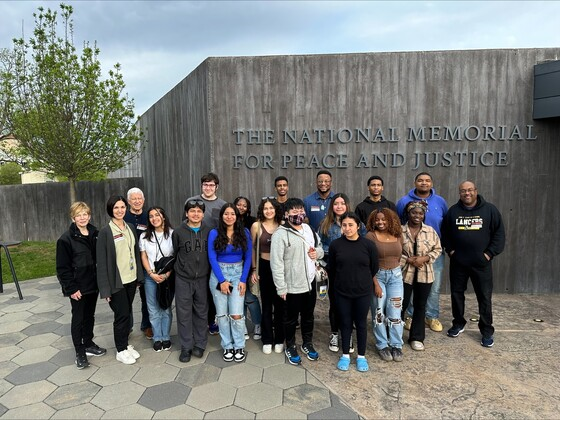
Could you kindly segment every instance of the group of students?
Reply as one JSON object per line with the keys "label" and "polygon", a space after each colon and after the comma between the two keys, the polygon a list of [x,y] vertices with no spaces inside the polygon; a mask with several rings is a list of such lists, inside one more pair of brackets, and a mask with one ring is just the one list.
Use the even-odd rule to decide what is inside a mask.
{"label": "group of students", "polygon": [[[132,304],[138,282],[143,284],[155,352],[170,349],[171,307],[162,309],[156,299],[158,284],[174,278],[177,325],[181,351],[179,358],[183,363],[204,356],[209,334],[220,334],[224,361],[243,362],[246,357],[245,341],[249,338],[245,317],[249,309],[254,327],[254,339],[261,339],[263,353],[285,353],[290,364],[301,364],[301,359],[296,344],[296,328],[300,327],[302,339],[300,349],[309,360],[318,360],[319,354],[313,345],[314,315],[316,300],[316,264],[325,265],[329,274],[330,326],[329,350],[339,352],[339,342],[343,351],[336,368],[348,371],[353,350],[352,331],[356,330],[357,351],[356,368],[363,373],[369,369],[366,357],[367,317],[370,309],[377,352],[384,361],[402,361],[403,329],[407,306],[413,295],[413,310],[409,340],[412,350],[424,350],[425,308],[434,278],[433,264],[443,251],[438,232],[424,222],[428,201],[409,199],[402,210],[403,226],[393,204],[385,199],[369,210],[360,204],[354,213],[346,194],[331,192],[331,173],[321,170],[317,176],[318,191],[303,199],[288,197],[288,180],[283,175],[274,180],[277,196],[263,197],[259,204],[256,218],[252,217],[250,200],[241,196],[229,203],[217,197],[219,178],[212,172],[201,177],[201,194],[187,199],[184,205],[184,221],[173,231],[163,208],[157,206],[149,208],[145,225],[137,218],[137,225],[126,222],[127,203],[132,206],[131,196],[143,195],[139,189],[131,189],[126,196],[111,196],[107,202],[108,224],[99,231],[90,224],[91,210],[83,201],[73,204],[69,211],[73,222],[57,243],[57,274],[65,295],[70,297],[72,308],[72,335],[78,368],[88,367],[87,356],[105,355],[106,350],[93,343],[93,328],[97,294],[106,299],[114,313],[114,336],[117,361],[132,365],[140,355],[127,341],[132,325]],[[154,264],[161,256],[176,256],[173,270],[158,274]],[[368,179],[369,184],[384,184],[379,176]]]}

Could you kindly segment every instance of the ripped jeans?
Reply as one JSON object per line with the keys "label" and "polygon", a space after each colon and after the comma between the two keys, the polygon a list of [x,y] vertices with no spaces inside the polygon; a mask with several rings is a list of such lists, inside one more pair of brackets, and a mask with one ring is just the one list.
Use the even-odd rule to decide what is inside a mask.
{"label": "ripped jeans", "polygon": [[[231,282],[234,290],[229,294],[224,294],[216,289],[218,282],[216,275],[212,271],[209,281],[209,285],[216,309],[216,318],[221,339],[221,345],[223,349],[241,349],[245,348],[245,344],[244,329],[245,325],[244,308],[244,297],[239,295],[238,287],[243,269],[243,263],[218,263],[224,278]],[[241,318],[235,319],[230,316],[238,316]]]}
{"label": "ripped jeans", "polygon": [[378,298],[373,293],[371,305],[373,332],[376,340],[376,348],[379,350],[389,347],[393,347],[401,349],[403,345],[403,324],[401,317],[403,294],[404,293],[403,286],[402,273],[400,267],[392,269],[380,269],[376,276],[383,293],[382,297]]}

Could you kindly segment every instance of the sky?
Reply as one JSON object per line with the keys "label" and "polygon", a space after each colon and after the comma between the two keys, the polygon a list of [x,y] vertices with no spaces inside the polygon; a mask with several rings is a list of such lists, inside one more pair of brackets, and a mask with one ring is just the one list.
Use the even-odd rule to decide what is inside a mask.
{"label": "sky", "polygon": [[[120,62],[128,96],[134,99],[136,115],[141,115],[208,57],[415,51],[512,48],[560,47],[560,1],[284,1],[65,1],[74,7],[74,43],[80,50],[83,41],[96,42],[101,51],[100,58],[104,75],[116,64]],[[33,14],[39,6],[58,10],[60,1],[0,1],[0,48],[11,48],[13,37],[30,37],[34,27]]]}

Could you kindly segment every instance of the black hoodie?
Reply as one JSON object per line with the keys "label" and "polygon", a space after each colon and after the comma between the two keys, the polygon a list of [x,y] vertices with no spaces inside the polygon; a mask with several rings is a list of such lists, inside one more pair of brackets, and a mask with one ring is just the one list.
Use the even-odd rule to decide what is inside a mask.
{"label": "black hoodie", "polygon": [[187,221],[185,219],[178,228],[173,231],[172,236],[173,247],[176,260],[174,267],[177,276],[187,280],[191,280],[210,276],[210,264],[208,258],[208,236],[211,228],[202,223],[197,233],[192,228],[187,225]]}
{"label": "black hoodie", "polygon": [[468,266],[482,267],[489,263],[483,254],[487,254],[491,259],[503,251],[505,244],[505,230],[500,212],[494,205],[485,201],[482,196],[478,194],[476,205],[469,210],[460,200],[450,208],[444,217],[441,228],[442,234],[442,244],[448,254],[453,251],[451,258],[456,260],[461,264]]}
{"label": "black hoodie", "polygon": [[366,225],[368,220],[369,215],[375,210],[386,208],[390,209],[397,213],[397,209],[395,204],[387,199],[382,195],[380,201],[376,202],[372,201],[370,197],[366,197],[361,203],[356,206],[355,212],[359,217],[362,222]]}

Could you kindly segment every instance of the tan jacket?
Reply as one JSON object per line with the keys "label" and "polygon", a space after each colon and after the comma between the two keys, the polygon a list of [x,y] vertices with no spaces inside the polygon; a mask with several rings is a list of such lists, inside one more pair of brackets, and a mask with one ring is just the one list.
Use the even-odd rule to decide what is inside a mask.
{"label": "tan jacket", "polygon": [[439,237],[435,230],[431,227],[423,223],[416,239],[417,243],[417,254],[414,253],[414,242],[408,224],[402,225],[402,232],[403,246],[400,264],[402,271],[403,281],[408,284],[413,284],[416,267],[406,262],[406,258],[414,256],[429,256],[429,261],[422,268],[418,270],[417,279],[418,283],[432,283],[434,280],[433,262],[440,256],[442,249]]}

